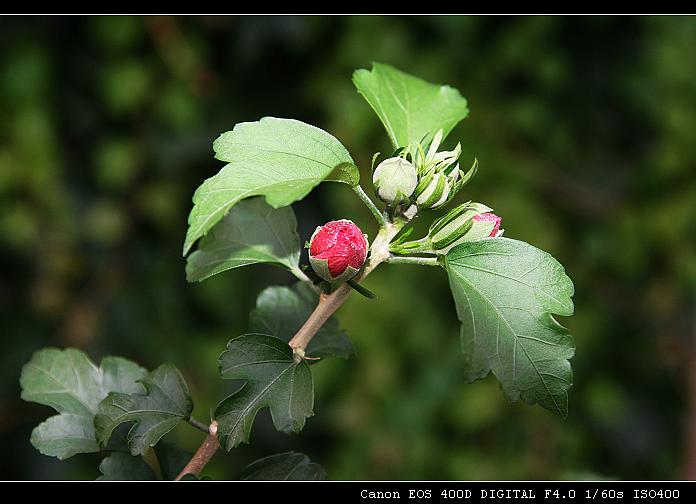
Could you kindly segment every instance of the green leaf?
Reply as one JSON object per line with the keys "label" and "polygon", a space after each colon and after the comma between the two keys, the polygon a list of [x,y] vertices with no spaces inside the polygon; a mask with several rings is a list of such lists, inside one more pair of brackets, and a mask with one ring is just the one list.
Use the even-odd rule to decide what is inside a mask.
{"label": "green leaf", "polygon": [[189,418],[193,405],[186,382],[180,372],[172,364],[163,364],[140,381],[146,393],[110,393],[99,405],[99,411],[94,420],[97,440],[102,447],[109,441],[114,430],[123,423],[135,422],[128,433],[128,443],[132,455],[142,455],[180,422]]}
{"label": "green leaf", "polygon": [[567,414],[567,392],[572,383],[572,372],[569,360],[574,354],[574,343],[567,330],[556,321],[551,314],[570,316],[573,312],[572,296],[574,292],[573,284],[561,265],[550,255],[523,242],[504,238],[494,238],[461,244],[449,251],[444,260],[459,318],[462,323],[461,342],[467,365],[467,379],[471,381],[485,377],[492,370],[507,396],[514,401],[520,397],[529,404],[537,403],[565,418]]}
{"label": "green leaf", "polygon": [[301,242],[297,230],[297,222],[291,206],[275,209],[267,204],[262,197],[253,197],[239,202],[201,241],[198,249],[188,257],[186,269],[188,282],[201,281],[226,270],[257,263],[270,263],[280,265],[292,270],[298,270],[301,250]]}
{"label": "green leaf", "polygon": [[151,481],[157,479],[153,471],[140,456],[132,456],[125,453],[114,453],[102,460],[99,466],[99,471],[103,474],[96,479],[99,481]]}
{"label": "green leaf", "polygon": [[[249,332],[268,334],[279,338],[287,343],[296,333],[304,323],[317,305],[319,297],[318,293],[307,282],[298,282],[291,287],[284,287],[276,286],[267,288],[260,293],[257,299],[256,307],[250,314]],[[322,357],[335,356],[346,358],[354,352],[353,345],[344,331],[340,329],[338,321],[333,315],[317,333],[306,349],[306,355],[313,357]]]}
{"label": "green leaf", "polygon": [[288,433],[298,432],[303,428],[306,418],[313,414],[313,383],[310,369],[305,360],[294,361],[292,349],[283,341],[275,337],[262,334],[246,334],[231,340],[219,358],[220,372],[224,379],[240,379],[246,382],[239,390],[221,402],[215,412],[215,417],[218,422],[218,435],[221,445],[228,451],[242,442],[248,442],[254,419],[259,410],[266,407],[270,409],[273,422],[278,430]]}
{"label": "green leaf", "polygon": [[185,467],[192,457],[192,453],[188,452],[177,445],[166,441],[160,441],[154,448],[158,461],[162,475],[165,480],[174,480]]}
{"label": "green leaf", "polygon": [[359,174],[354,162],[348,152],[338,140],[323,130],[296,120],[266,117],[258,121],[237,124],[232,131],[224,133],[214,142],[213,148],[218,159],[229,163],[219,173],[205,181],[196,191],[193,197],[194,206],[189,216],[189,225],[183,250],[185,256],[196,241],[203,236],[236,204],[242,199],[253,196],[265,196],[268,203],[275,208],[286,206],[304,197],[324,179],[356,185],[359,180]]}
{"label": "green leaf", "polygon": [[425,145],[429,143],[437,131],[443,128],[443,140],[460,120],[465,118],[469,112],[466,99],[455,89],[449,86],[432,84],[384,64],[373,63],[372,70],[359,69],[354,72],[353,81],[357,89],[364,97],[380,118],[389,136],[394,148],[404,147],[413,142],[421,142]]}
{"label": "green leaf", "polygon": [[22,400],[43,404],[54,408],[59,414],[48,419],[35,428],[31,435],[31,444],[44,455],[55,456],[62,460],[79,453],[89,453],[99,451],[94,432],[93,421],[100,402],[112,391],[128,393],[139,391],[142,387],[137,381],[146,375],[147,371],[131,361],[117,357],[105,357],[98,368],[82,351],[71,348],[63,350],[52,348],[46,348],[35,353],[30,361],[23,367],[20,379]]}
{"label": "green leaf", "polygon": [[287,452],[266,457],[253,462],[245,468],[240,478],[241,480],[264,481],[321,481],[326,480],[326,471],[318,464],[311,462],[307,456],[301,453]]}

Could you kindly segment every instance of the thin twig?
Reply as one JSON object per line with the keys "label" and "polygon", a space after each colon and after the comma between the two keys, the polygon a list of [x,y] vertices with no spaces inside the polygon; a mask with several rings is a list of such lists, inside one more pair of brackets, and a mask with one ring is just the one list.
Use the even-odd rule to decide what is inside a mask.
{"label": "thin twig", "polygon": [[304,351],[311,340],[323,325],[346,300],[351,291],[351,287],[346,282],[330,294],[321,292],[318,304],[303,325],[288,343],[298,357],[304,359]]}
{"label": "thin twig", "polygon": [[220,447],[220,444],[216,435],[218,425],[216,421],[212,421],[208,429],[208,434],[203,442],[191,459],[188,463],[175,479],[176,481],[180,481],[186,474],[191,474],[198,476]]}

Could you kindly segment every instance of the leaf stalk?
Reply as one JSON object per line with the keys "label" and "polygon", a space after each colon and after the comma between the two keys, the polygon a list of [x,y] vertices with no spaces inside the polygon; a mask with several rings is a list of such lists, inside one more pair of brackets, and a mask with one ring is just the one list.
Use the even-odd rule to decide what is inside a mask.
{"label": "leaf stalk", "polygon": [[412,264],[428,266],[440,266],[439,258],[433,257],[424,257],[402,256],[397,256],[391,255],[387,261],[388,263],[393,264]]}
{"label": "leaf stalk", "polygon": [[374,203],[364,191],[359,184],[353,187],[354,191],[371,212],[381,228],[383,228],[388,224],[384,217],[382,213],[376,206]]}
{"label": "leaf stalk", "polygon": [[188,418],[187,422],[194,427],[199,430],[203,432],[208,433],[209,431],[209,426],[206,424],[198,420],[191,416],[191,417]]}

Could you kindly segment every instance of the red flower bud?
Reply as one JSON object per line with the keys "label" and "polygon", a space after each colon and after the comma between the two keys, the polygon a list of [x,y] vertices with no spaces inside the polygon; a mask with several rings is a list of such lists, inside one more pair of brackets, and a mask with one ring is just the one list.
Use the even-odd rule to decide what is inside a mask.
{"label": "red flower bud", "polygon": [[493,228],[488,237],[493,237],[497,236],[502,222],[502,218],[492,213],[483,213],[474,216],[473,220],[480,222],[493,222],[495,223]]}
{"label": "red flower bud", "polygon": [[310,240],[309,255],[311,265],[315,272],[326,281],[333,282],[345,281],[351,278],[360,270],[366,259],[368,244],[367,237],[362,232],[351,220],[345,220],[331,221],[316,229]]}

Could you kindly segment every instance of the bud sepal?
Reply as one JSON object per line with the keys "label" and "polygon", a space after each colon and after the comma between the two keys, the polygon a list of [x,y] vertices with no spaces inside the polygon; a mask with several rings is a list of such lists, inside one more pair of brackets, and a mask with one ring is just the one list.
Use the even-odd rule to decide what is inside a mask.
{"label": "bud sepal", "polygon": [[460,142],[452,151],[437,151],[443,138],[443,131],[439,130],[435,135],[426,152],[420,143],[411,144],[407,150],[416,168],[418,175],[418,182],[412,197],[419,210],[432,210],[440,208],[452,200],[459,191],[475,174],[478,168],[478,161],[475,159],[469,171],[465,173],[461,170],[458,161],[461,151],[461,146]]}

